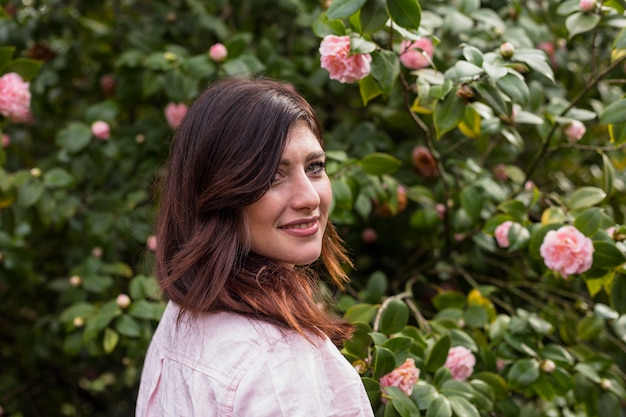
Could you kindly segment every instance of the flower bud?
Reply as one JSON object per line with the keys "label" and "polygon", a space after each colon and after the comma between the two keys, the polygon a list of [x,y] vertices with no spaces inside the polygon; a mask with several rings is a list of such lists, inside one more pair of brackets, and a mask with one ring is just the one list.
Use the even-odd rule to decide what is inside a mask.
{"label": "flower bud", "polygon": [[80,327],[84,326],[85,322],[84,318],[80,317],[75,317],[73,320],[73,325],[76,327]]}
{"label": "flower bud", "polygon": [[552,360],[548,359],[545,359],[541,364],[541,370],[547,373],[552,373],[556,369],[556,365],[555,364]]}
{"label": "flower bud", "polygon": [[2,140],[1,138],[2,147],[6,147],[9,146],[10,142],[10,136],[7,134],[2,134]]}
{"label": "flower bud", "polygon": [[600,381],[600,386],[603,390],[607,391],[611,389],[612,387],[612,382],[608,379],[606,378],[602,378]]}
{"label": "flower bud", "polygon": [[103,140],[108,140],[110,137],[110,127],[108,123],[100,120],[98,120],[91,125],[91,131],[94,136],[98,139]]}
{"label": "flower bud", "polygon": [[224,61],[227,57],[228,56],[228,52],[226,48],[223,44],[219,43],[215,43],[217,44],[212,45],[209,50],[209,55],[212,60],[216,62],[220,62]]}
{"label": "flower bud", "polygon": [[80,276],[74,275],[69,278],[69,282],[71,286],[75,287],[79,287],[82,283],[82,280]]}
{"label": "flower bud", "polygon": [[575,142],[581,139],[584,135],[586,131],[585,125],[581,122],[577,120],[574,120],[565,125],[564,129],[564,133],[569,142]]}
{"label": "flower bud", "polygon": [[117,85],[116,79],[111,75],[103,75],[100,79],[100,86],[101,90],[105,96],[110,97],[115,93]]}
{"label": "flower bud", "polygon": [[584,13],[591,12],[595,10],[596,6],[596,0],[580,0],[579,5],[580,11]]}
{"label": "flower bud", "polygon": [[414,169],[422,176],[428,179],[433,179],[437,177],[439,173],[436,164],[436,162],[432,154],[428,148],[424,146],[416,146],[412,152],[412,161]]}
{"label": "flower bud", "polygon": [[515,49],[514,45],[509,42],[505,42],[500,46],[499,51],[502,57],[506,58],[510,58],[514,55],[515,51]]}
{"label": "flower bud", "polygon": [[98,258],[98,259],[102,257],[103,251],[101,247],[94,247],[92,250],[92,255],[94,258]]}
{"label": "flower bud", "polygon": [[172,52],[165,52],[163,56],[164,56],[165,60],[169,62],[176,62],[177,58],[176,54]]}
{"label": "flower bud", "polygon": [[364,243],[369,244],[374,243],[377,239],[378,238],[377,233],[374,229],[370,228],[367,228],[363,230],[362,235],[362,239]]}
{"label": "flower bud", "polygon": [[148,250],[152,251],[156,251],[157,247],[157,239],[155,235],[152,235],[148,237],[146,241],[146,246]]}
{"label": "flower bud", "polygon": [[119,294],[116,299],[116,303],[119,307],[123,309],[127,308],[130,304],[131,300],[129,296],[125,294]]}
{"label": "flower bud", "polygon": [[34,177],[41,177],[42,173],[41,169],[37,167],[30,169],[31,176],[32,175]]}

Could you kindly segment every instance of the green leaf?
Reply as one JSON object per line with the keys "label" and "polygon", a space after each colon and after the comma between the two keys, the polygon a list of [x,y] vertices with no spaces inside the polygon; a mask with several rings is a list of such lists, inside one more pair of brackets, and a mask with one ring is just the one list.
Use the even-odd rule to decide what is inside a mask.
{"label": "green leaf", "polygon": [[42,62],[34,59],[26,58],[21,57],[14,60],[2,67],[2,72],[6,73],[11,72],[17,73],[22,77],[24,81],[30,81],[36,77],[40,70]]}
{"label": "green leaf", "polygon": [[43,182],[46,187],[56,188],[57,187],[66,187],[74,183],[74,179],[73,176],[63,169],[58,167],[55,167],[44,173],[43,178]]}
{"label": "green leaf", "polygon": [[405,302],[398,300],[393,300],[387,304],[381,315],[380,322],[380,332],[388,335],[396,333],[402,330],[408,324],[409,312],[408,307]]}
{"label": "green leaf", "polygon": [[378,85],[378,84],[370,74],[368,76],[360,80],[359,84],[359,88],[362,101],[364,106],[365,106],[373,99],[377,97],[382,94],[382,91]]}
{"label": "green leaf", "polygon": [[626,262],[626,258],[622,252],[617,248],[614,242],[602,241],[594,241],[593,265],[598,268],[609,269],[617,267]]}
{"label": "green leaf", "polygon": [[603,201],[607,195],[605,191],[600,188],[596,187],[589,186],[585,186],[580,188],[573,192],[569,199],[568,203],[568,207],[572,210],[578,210],[586,208],[591,207]]}
{"label": "green leaf", "polygon": [[381,395],[381,391],[379,382],[371,378],[367,377],[362,377],[361,380],[364,386],[369,400],[371,404],[375,404],[379,400]]}
{"label": "green leaf", "polygon": [[12,46],[1,46],[0,49],[0,73],[4,73],[4,71],[1,71],[4,66],[11,60],[15,52],[16,47]]}
{"label": "green leaf", "polygon": [[108,327],[104,329],[103,348],[105,353],[110,353],[114,350],[118,343],[120,337],[118,333]]}
{"label": "green leaf", "polygon": [[461,190],[460,197],[461,206],[465,211],[472,221],[476,222],[480,219],[481,213],[485,199],[484,193],[480,187],[470,186]]}
{"label": "green leaf", "polygon": [[356,13],[366,2],[366,0],[334,0],[331,4],[327,11],[327,15],[329,19],[340,19],[349,17]]}
{"label": "green leaf", "polygon": [[457,417],[480,417],[480,414],[475,406],[471,403],[465,398],[461,396],[449,396],[448,399],[450,403],[452,410]]}
{"label": "green leaf", "polygon": [[419,30],[421,19],[421,10],[419,2],[416,0],[387,0],[387,9],[392,20],[402,27],[408,29]]}
{"label": "green leaf", "polygon": [[623,98],[610,104],[601,112],[599,119],[600,123],[609,124],[623,123],[626,118],[626,99]]}
{"label": "green leaf", "polygon": [[360,20],[362,33],[367,34],[375,32],[384,27],[388,19],[385,0],[367,0],[363,6],[360,13]]}
{"label": "green leaf", "polygon": [[439,395],[432,400],[428,408],[425,417],[452,417],[452,411],[450,403],[448,398],[442,395]]}
{"label": "green leaf", "polygon": [[93,316],[88,319],[83,336],[83,342],[87,343],[97,336],[99,332],[106,328],[117,315],[122,314],[114,299],[103,305],[101,309]]}
{"label": "green leaf", "polygon": [[442,291],[440,292],[432,298],[432,302],[436,309],[440,311],[447,308],[456,308],[461,309],[465,308],[466,302],[466,298],[464,294],[458,291],[448,290],[446,291]]}
{"label": "green leaf", "polygon": [[86,124],[78,122],[71,122],[67,127],[62,129],[57,133],[55,143],[69,153],[72,154],[76,153],[82,150],[91,142],[92,136],[90,128]]}
{"label": "green leaf", "polygon": [[588,32],[592,30],[597,26],[601,19],[600,15],[593,13],[584,13],[579,11],[571,15],[566,19],[565,24],[569,34],[568,38],[571,39],[578,34]]}
{"label": "green leaf", "polygon": [[396,387],[392,386],[388,386],[383,389],[385,397],[387,397],[390,401],[390,403],[399,414],[403,417],[418,417],[422,415],[416,405],[409,399],[403,391]]}
{"label": "green leaf", "polygon": [[367,304],[356,304],[348,309],[344,316],[348,321],[352,323],[361,322],[366,323],[370,323],[376,313],[378,309],[375,305]]}
{"label": "green leaf", "polygon": [[576,327],[576,331],[578,336],[581,340],[586,341],[597,339],[600,335],[604,329],[604,321],[594,316],[590,315],[585,317],[578,323]]}
{"label": "green leaf", "polygon": [[92,315],[96,309],[95,305],[85,302],[79,302],[72,305],[67,308],[59,315],[58,319],[60,322],[64,322],[68,323],[73,321],[76,317],[86,318]]}
{"label": "green leaf", "polygon": [[44,190],[44,186],[41,181],[35,179],[27,181],[18,188],[17,204],[23,208],[27,208],[33,206],[40,199],[43,194]]}
{"label": "green leaf", "polygon": [[445,364],[450,347],[451,343],[451,340],[449,336],[443,336],[437,340],[435,344],[428,350],[427,355],[425,359],[425,367],[428,372],[434,372]]}
{"label": "green leaf", "polygon": [[611,306],[622,315],[626,315],[626,276],[620,274],[616,276],[613,282],[611,289]]}
{"label": "green leaf", "polygon": [[398,57],[393,51],[385,50],[380,50],[372,53],[371,71],[370,74],[377,83],[385,97],[389,96],[393,87],[393,85],[400,72],[400,65]]}
{"label": "green leaf", "polygon": [[463,100],[455,95],[451,93],[442,101],[437,102],[434,111],[433,120],[435,127],[437,139],[441,138],[441,136],[457,127],[463,119],[465,110],[465,104]]}
{"label": "green leaf", "polygon": [[599,229],[602,222],[602,210],[596,207],[592,207],[583,211],[583,212],[576,216],[574,223],[574,226],[582,233],[587,236],[593,236]]}
{"label": "green leaf", "polygon": [[602,153],[603,164],[604,186],[604,191],[608,194],[606,195],[611,195],[614,188],[614,182],[616,174],[615,168],[610,158],[604,153]]}
{"label": "green leaf", "polygon": [[362,322],[358,322],[354,324],[356,328],[351,338],[351,339],[344,341],[344,348],[350,353],[354,355],[359,358],[363,358],[367,357],[369,347],[372,343],[372,337],[369,335],[372,331],[371,327],[367,324]]}
{"label": "green leaf", "polygon": [[552,69],[545,53],[541,50],[528,48],[517,48],[513,56],[513,60],[522,62],[526,64],[535,71],[547,78],[554,83],[554,75]]}
{"label": "green leaf", "polygon": [[141,326],[139,322],[131,316],[125,314],[117,318],[114,326],[117,331],[121,334],[128,337],[137,337],[141,336],[142,332]]}
{"label": "green leaf", "polygon": [[161,317],[165,308],[164,304],[152,303],[145,300],[139,300],[132,303],[128,311],[130,315],[137,318],[153,320],[156,321],[160,320]]}
{"label": "green leaf", "polygon": [[515,102],[523,106],[527,104],[530,94],[529,89],[524,80],[518,73],[508,72],[505,76],[500,78],[496,83],[497,87],[499,88]]}
{"label": "green leaf", "polygon": [[391,155],[384,153],[376,152],[365,156],[360,162],[361,169],[367,174],[372,175],[389,175],[395,173],[402,164],[400,160]]}
{"label": "green leaf", "polygon": [[396,363],[394,354],[389,350],[380,346],[375,347],[372,359],[373,379],[378,380],[382,377],[395,369]]}
{"label": "green leaf", "polygon": [[516,361],[511,368],[508,375],[508,379],[510,386],[514,389],[522,389],[534,383],[540,377],[540,369],[539,362],[535,359],[527,358]]}

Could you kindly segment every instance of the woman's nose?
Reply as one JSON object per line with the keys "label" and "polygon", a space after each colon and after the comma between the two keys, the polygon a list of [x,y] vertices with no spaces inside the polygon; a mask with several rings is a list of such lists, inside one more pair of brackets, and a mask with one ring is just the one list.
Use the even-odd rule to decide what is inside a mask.
{"label": "woman's nose", "polygon": [[302,209],[304,208],[314,210],[320,205],[320,195],[312,179],[308,177],[305,173],[301,173],[293,183],[291,193],[291,204],[294,209]]}

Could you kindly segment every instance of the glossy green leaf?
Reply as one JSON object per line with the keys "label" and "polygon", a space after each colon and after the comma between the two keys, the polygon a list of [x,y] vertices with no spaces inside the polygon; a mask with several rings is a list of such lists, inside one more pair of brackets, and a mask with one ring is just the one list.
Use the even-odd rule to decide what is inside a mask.
{"label": "glossy green leaf", "polygon": [[447,308],[456,308],[461,309],[465,308],[466,304],[466,297],[462,292],[449,290],[447,291],[443,291],[439,293],[432,298],[432,302],[435,307],[440,311]]}
{"label": "glossy green leaf", "polygon": [[398,76],[400,71],[400,65],[398,57],[394,52],[386,50],[372,52],[371,72],[370,74],[377,83],[383,95],[388,97]]}
{"label": "glossy green leaf", "polygon": [[65,187],[69,186],[74,183],[74,179],[72,175],[65,170],[59,167],[55,167],[50,170],[45,172],[43,176],[43,184],[47,187]]}
{"label": "glossy green leaf", "polygon": [[345,318],[349,321],[353,323],[359,322],[368,323],[372,320],[378,310],[377,306],[369,304],[356,304],[349,309],[345,314]]}
{"label": "glossy green leaf", "polygon": [[384,153],[377,152],[365,156],[360,162],[361,167],[364,172],[371,175],[383,175],[392,174],[398,170],[403,162],[391,155]]}
{"label": "glossy green leaf", "polygon": [[327,15],[329,19],[340,19],[349,17],[355,13],[365,4],[366,0],[334,0],[331,4],[327,11]]}
{"label": "glossy green leaf", "polygon": [[442,395],[439,395],[432,400],[429,406],[425,415],[427,417],[452,417],[452,409],[450,404],[449,399]]}
{"label": "glossy green leaf", "polygon": [[385,375],[392,371],[396,367],[396,363],[394,354],[389,350],[383,347],[378,346],[374,349],[372,359],[373,379],[378,380]]}
{"label": "glossy green leaf", "polygon": [[606,124],[623,123],[626,119],[626,98],[621,99],[611,103],[606,107],[604,109],[600,115],[600,122]]}
{"label": "glossy green leaf", "polygon": [[139,322],[131,316],[124,314],[117,318],[114,324],[115,329],[122,335],[129,337],[140,337],[142,333],[142,328]]}
{"label": "glossy green leaf", "polygon": [[626,258],[622,252],[616,246],[614,242],[600,241],[593,241],[594,249],[595,249],[593,254],[594,266],[598,268],[603,268],[607,269],[614,268],[621,265],[626,262]]}
{"label": "glossy green leaf", "polygon": [[367,105],[371,100],[381,95],[382,91],[377,83],[371,75],[368,76],[360,80],[359,85],[359,89],[363,105]]}
{"label": "glossy green leaf", "polygon": [[600,15],[594,13],[590,13],[576,12],[568,17],[565,22],[565,25],[567,29],[569,34],[568,38],[570,39],[579,34],[591,31],[597,26],[601,19]]}
{"label": "glossy green leaf", "polygon": [[626,314],[626,276],[620,274],[615,277],[613,281],[610,294],[611,303],[611,307],[618,311],[622,315]]}
{"label": "glossy green leaf", "polygon": [[526,387],[535,382],[540,377],[540,371],[539,362],[534,359],[527,358],[516,361],[511,368],[508,375],[508,382],[511,387],[517,389]]}
{"label": "glossy green leaf", "polygon": [[392,20],[403,28],[417,30],[420,28],[421,16],[421,8],[419,2],[416,0],[386,0],[387,5],[387,9]]}
{"label": "glossy green leaf", "polygon": [[523,106],[528,102],[530,93],[529,89],[524,80],[519,74],[511,72],[498,79],[495,85],[500,89],[515,102]]}
{"label": "glossy green leaf", "polygon": [[610,196],[613,192],[616,174],[615,168],[610,158],[604,153],[602,153],[603,166],[604,184],[604,191]]}
{"label": "glossy green leaf", "polygon": [[594,316],[590,315],[584,317],[578,324],[576,328],[577,333],[578,337],[582,340],[593,340],[598,338],[604,329],[604,321]]}
{"label": "glossy green leaf", "polygon": [[119,334],[110,328],[104,328],[103,347],[105,353],[110,353],[114,350],[118,343],[120,338]]}
{"label": "glossy green leaf", "polygon": [[435,127],[437,140],[440,138],[446,133],[456,128],[463,119],[465,110],[465,104],[462,99],[451,93],[442,101],[437,102],[434,111],[434,116],[433,120]]}
{"label": "glossy green leaf", "polygon": [[480,417],[480,414],[475,406],[467,399],[461,396],[449,396],[448,399],[450,403],[451,408],[455,416],[460,417]]}
{"label": "glossy green leaf", "polygon": [[586,208],[591,207],[600,203],[604,200],[607,195],[605,191],[600,188],[596,187],[589,186],[585,186],[580,188],[573,192],[569,199],[568,204],[569,208],[573,210],[578,210]]}
{"label": "glossy green leaf", "polygon": [[592,207],[583,211],[583,212],[576,216],[574,223],[574,225],[579,231],[587,236],[593,236],[599,229],[602,222],[602,210],[596,207]]}
{"label": "glossy green leaf", "polygon": [[360,13],[360,20],[362,33],[367,34],[375,32],[384,27],[388,19],[385,0],[367,0],[363,6]]}
{"label": "glossy green leaf", "polygon": [[443,336],[438,339],[432,347],[428,350],[427,355],[425,359],[425,364],[427,372],[433,372],[442,367],[446,361],[448,352],[451,344],[451,340],[449,336]]}
{"label": "glossy green leaf", "polygon": [[56,136],[56,144],[71,154],[76,153],[82,150],[91,142],[92,138],[91,130],[86,124],[78,122],[71,122],[67,127],[60,130]]}
{"label": "glossy green leaf", "polygon": [[418,417],[422,415],[416,405],[409,399],[403,391],[396,387],[390,386],[384,388],[384,394],[389,400],[389,402],[398,413],[403,417]]}
{"label": "glossy green leaf", "polygon": [[408,307],[405,302],[398,300],[393,300],[387,304],[381,315],[379,328],[381,332],[388,335],[396,333],[402,330],[408,324],[409,312]]}
{"label": "glossy green leaf", "polygon": [[364,322],[355,322],[355,331],[350,339],[344,341],[344,347],[346,351],[359,358],[363,358],[367,357],[369,347],[372,343],[372,338],[370,334],[372,330],[370,326]]}
{"label": "glossy green leaf", "polygon": [[39,72],[43,62],[28,58],[21,57],[13,60],[6,64],[2,68],[2,72],[6,73],[11,72],[17,73],[22,77],[24,81],[30,81],[34,79]]}
{"label": "glossy green leaf", "polygon": [[96,314],[86,320],[85,330],[83,334],[83,339],[84,343],[87,343],[108,326],[115,317],[122,313],[114,300],[106,303],[102,307]]}

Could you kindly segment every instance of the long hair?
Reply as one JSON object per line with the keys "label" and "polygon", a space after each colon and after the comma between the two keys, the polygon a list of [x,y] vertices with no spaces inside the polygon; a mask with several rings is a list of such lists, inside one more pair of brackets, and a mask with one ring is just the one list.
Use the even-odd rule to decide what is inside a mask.
{"label": "long hair", "polygon": [[[297,122],[305,122],[323,146],[321,125],[310,105],[290,86],[268,79],[231,78],[213,83],[191,106],[174,135],[166,168],[157,223],[156,275],[164,295],[180,306],[183,312],[193,314],[216,311],[230,311],[272,322],[303,334],[326,335],[336,343],[350,336],[351,326],[331,313],[321,300],[317,274],[309,267],[289,268],[250,252],[244,208],[258,200],[268,191],[286,144],[289,129]],[[350,264],[341,240],[329,221],[323,237],[321,256],[330,281],[340,287],[348,280],[342,264]]]}

